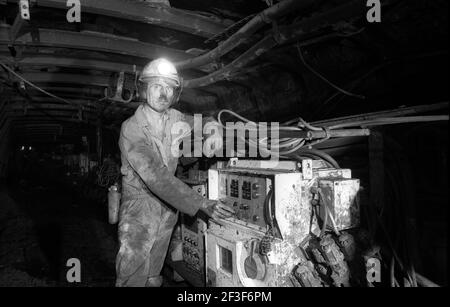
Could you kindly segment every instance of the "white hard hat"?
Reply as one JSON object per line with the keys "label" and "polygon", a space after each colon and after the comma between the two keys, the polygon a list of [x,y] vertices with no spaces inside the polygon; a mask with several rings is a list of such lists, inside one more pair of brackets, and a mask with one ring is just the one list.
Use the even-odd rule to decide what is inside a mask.
{"label": "white hard hat", "polygon": [[152,78],[166,78],[171,80],[175,82],[178,88],[181,84],[181,80],[175,67],[171,62],[163,58],[159,58],[152,61],[145,66],[139,78],[140,81],[146,83]]}

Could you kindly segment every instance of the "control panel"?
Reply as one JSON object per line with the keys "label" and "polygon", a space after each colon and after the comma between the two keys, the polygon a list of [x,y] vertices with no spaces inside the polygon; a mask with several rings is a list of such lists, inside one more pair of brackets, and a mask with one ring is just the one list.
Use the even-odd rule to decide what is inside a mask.
{"label": "control panel", "polygon": [[186,264],[192,269],[199,272],[203,272],[204,262],[204,249],[203,222],[195,218],[190,217],[186,215],[182,215],[182,223],[183,227],[182,232],[183,247],[182,249],[183,259]]}
{"label": "control panel", "polygon": [[219,198],[234,209],[236,219],[259,227],[265,229],[266,224],[265,219],[265,214],[266,206],[269,206],[270,202],[268,191],[270,188],[270,182],[267,177],[256,175],[247,175],[228,173],[219,173]]}
{"label": "control panel", "polygon": [[[203,274],[204,270],[204,233],[207,227],[206,223],[197,217],[191,217],[182,213],[181,218],[181,232],[183,245],[182,246],[182,250],[183,260],[189,268],[199,273]],[[191,186],[191,188],[204,197],[206,197],[206,184],[197,185]]]}

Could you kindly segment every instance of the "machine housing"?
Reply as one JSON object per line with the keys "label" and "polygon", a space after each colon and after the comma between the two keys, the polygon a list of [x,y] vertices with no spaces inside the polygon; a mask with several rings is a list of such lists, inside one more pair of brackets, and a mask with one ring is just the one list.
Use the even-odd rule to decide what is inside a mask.
{"label": "machine housing", "polygon": [[[351,179],[351,171],[347,169],[331,169],[316,161],[309,160],[305,163],[292,162],[279,165],[280,169],[264,168],[273,166],[262,163],[239,161],[231,162],[229,167],[209,170],[208,179],[208,195],[210,199],[219,199],[235,209],[235,216],[219,223],[211,221],[206,232],[206,285],[211,286],[255,287],[280,286],[293,286],[292,273],[301,256],[299,246],[312,235],[319,237],[321,226],[312,205],[315,195],[312,191],[324,188],[322,195],[333,195],[332,199],[326,203],[338,221],[340,230],[358,226],[359,220],[359,206],[358,201],[359,179]],[[333,182],[333,189],[329,188],[329,182]],[[336,189],[335,181],[340,183]]]}

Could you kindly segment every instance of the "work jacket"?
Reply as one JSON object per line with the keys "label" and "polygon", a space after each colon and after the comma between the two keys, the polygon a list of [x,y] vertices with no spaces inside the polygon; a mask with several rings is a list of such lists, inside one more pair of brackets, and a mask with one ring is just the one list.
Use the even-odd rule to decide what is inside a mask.
{"label": "work jacket", "polygon": [[162,140],[153,132],[144,112],[145,105],[140,105],[134,115],[125,121],[122,125],[119,142],[122,164],[121,170],[122,176],[122,202],[135,199],[148,198],[161,204],[178,210],[191,216],[196,214],[206,200],[174,175],[177,167],[178,157],[172,154],[172,141],[175,136],[171,134],[171,128],[176,122],[185,121],[192,126],[193,118],[185,115],[174,109],[168,109],[165,114],[166,118],[165,122],[164,135]]}

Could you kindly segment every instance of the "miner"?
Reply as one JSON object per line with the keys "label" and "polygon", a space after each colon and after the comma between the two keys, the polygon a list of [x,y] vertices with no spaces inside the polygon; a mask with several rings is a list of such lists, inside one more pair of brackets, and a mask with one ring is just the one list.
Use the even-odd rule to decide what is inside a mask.
{"label": "miner", "polygon": [[[202,197],[175,176],[178,159],[171,150],[172,140],[171,127],[176,123],[182,121],[190,121],[190,117],[172,108],[181,94],[181,80],[174,65],[165,59],[156,59],[145,66],[140,76],[145,103],[138,107],[135,113],[122,124],[119,142],[121,152],[122,194],[118,231],[120,247],[116,260],[116,286],[161,286],[162,282],[161,272],[173,229],[177,221],[178,211],[193,216],[200,212],[210,218],[217,220],[231,216],[234,211],[219,201],[206,199]],[[222,140],[214,140],[205,143],[212,148],[219,147],[216,141]]]}

